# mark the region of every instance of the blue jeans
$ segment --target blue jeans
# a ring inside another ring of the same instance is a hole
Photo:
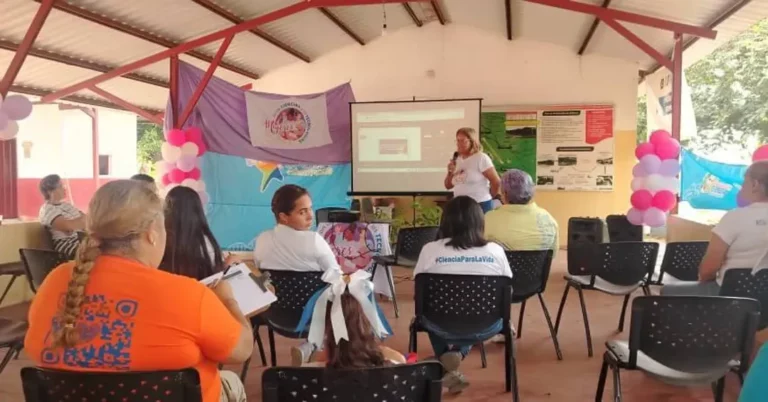
[[[463,358],[470,352],[471,346],[488,339],[500,333],[503,327],[503,323],[501,319],[486,329],[479,332],[458,337],[443,330],[436,325],[425,319],[422,319],[422,326],[427,330],[430,341],[436,357],[440,357],[443,354],[450,351],[459,351]]]
[[[492,210],[493,208],[493,201],[491,198],[491,200],[480,202],[479,204],[484,214]]]

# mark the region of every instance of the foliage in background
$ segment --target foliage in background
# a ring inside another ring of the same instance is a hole
[[[390,243],[395,243],[400,229],[404,227],[412,227],[439,226],[442,215],[442,208],[436,205],[425,205],[419,197],[411,205],[415,212],[416,218],[415,225],[403,216],[398,216],[391,219],[380,211],[376,211],[374,216],[376,220],[390,220]]]
[[[648,134],[647,123],[647,95],[643,95],[637,98],[637,126],[636,130],[637,136],[637,144],[643,143],[647,141]]]
[[[161,146],[164,140],[162,127],[153,123],[139,121],[137,127],[137,161],[139,165],[139,171],[145,173],[149,174],[154,176],[155,162],[162,160],[161,151]]]

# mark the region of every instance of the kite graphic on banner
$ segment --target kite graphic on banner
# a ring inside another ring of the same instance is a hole
[[[698,156],[687,150],[683,150],[682,155],[681,186],[681,200],[689,203],[693,208],[702,209],[730,210],[737,207],[738,194],[742,186],[747,165],[728,164],[716,162]]]
[[[253,146],[267,148],[292,150],[313,148],[327,145],[333,143],[329,130],[325,93],[313,98],[296,98],[272,99],[253,92],[246,92],[245,96],[250,138]]]

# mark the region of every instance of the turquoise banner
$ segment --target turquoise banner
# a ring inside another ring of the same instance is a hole
[[[681,169],[681,201],[688,201],[693,208],[700,209],[730,210],[737,207],[737,195],[742,186],[746,165],[727,164],[712,161],[696,155],[689,151],[684,149],[681,155],[682,160]]]
[[[351,164],[325,165],[284,165],[271,162],[257,161],[240,157],[208,152],[201,159],[202,180],[205,182],[210,201],[206,207],[207,218],[214,235],[223,249],[234,251],[249,251],[253,249],[256,235],[275,226],[275,219],[271,211],[271,200],[275,191],[284,184],[294,184],[307,188],[313,200],[313,208],[336,207],[349,208],[352,199],[345,194],[350,191],[351,175]]]

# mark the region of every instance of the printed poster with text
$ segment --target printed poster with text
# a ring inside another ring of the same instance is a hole
[[[532,177],[536,177],[536,142],[538,119],[537,110],[531,111],[497,112],[484,112],[481,116],[481,140],[484,150],[489,156],[500,175],[510,169],[519,169],[525,171]]]
[[[537,169],[536,181],[538,189],[547,190],[588,191],[613,191],[614,169],[613,163],[614,153],[614,138],[613,131],[614,111],[612,106],[586,106],[539,110],[538,116],[537,151],[536,157]]]

